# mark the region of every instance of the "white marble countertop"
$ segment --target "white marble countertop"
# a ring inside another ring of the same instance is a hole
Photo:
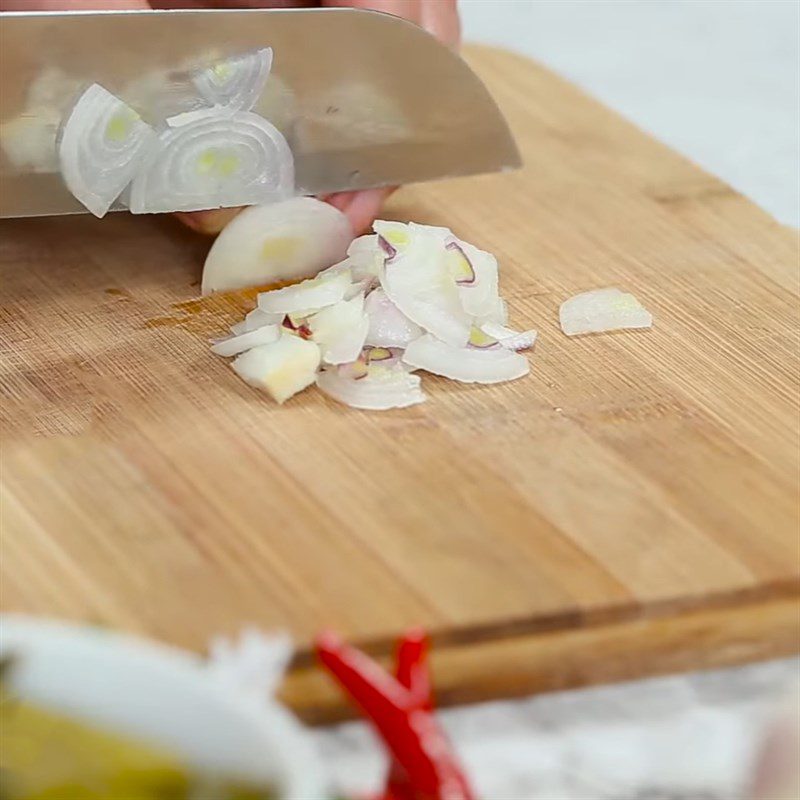
[[[795,0],[461,0],[465,39],[501,45],[538,59],[750,197],[784,223],[800,227],[800,4]],[[742,796],[764,725],[785,685],[800,674],[800,661],[792,659],[721,671],[643,681],[448,710],[441,716],[482,798],[489,800],[731,800]],[[384,760],[368,730],[356,722],[315,734],[338,788],[352,792],[374,791],[382,781]]]

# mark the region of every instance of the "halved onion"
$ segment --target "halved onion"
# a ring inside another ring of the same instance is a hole
[[[61,173],[69,190],[90,212],[99,217],[104,216],[129,183],[157,149],[158,137],[154,130],[142,120],[132,108],[98,84],[92,84],[75,103],[63,127],[58,148]]]
[[[360,355],[364,345],[370,321],[364,311],[364,297],[360,294],[349,300],[343,300],[323,309],[308,319],[308,326],[314,340],[321,348],[323,361],[330,364],[341,364],[355,361]]]
[[[218,105],[238,110],[249,111],[258,101],[270,72],[273,59],[273,52],[271,48],[264,48],[225,60],[197,72],[193,76],[193,83],[203,99],[211,105]]]
[[[449,271],[441,238],[428,231],[422,226],[402,226],[398,223],[389,223],[378,221],[373,226],[381,238],[388,241],[390,236],[392,247],[396,248],[396,254],[385,261],[381,284],[390,300],[410,320],[439,338],[455,346],[464,346],[468,340],[471,326],[471,318],[462,308],[458,287]]]
[[[314,382],[321,358],[320,349],[314,342],[303,339],[290,333],[283,333],[276,342],[255,347],[238,356],[231,364],[234,371],[250,385],[267,391],[278,403],[282,403]]]
[[[326,394],[332,398],[351,407],[369,410],[387,410],[393,408],[402,408],[424,402],[426,398],[422,391],[420,378],[401,368],[372,364],[364,369],[353,370],[350,364],[323,370],[317,377],[317,386]]]
[[[500,345],[508,349],[517,351],[531,348],[534,344],[538,335],[537,331],[531,330],[521,332],[508,328],[503,325],[491,322],[486,322],[480,325],[480,330],[486,335],[497,341]]]
[[[263,311],[270,313],[280,312],[286,314],[303,311],[310,309],[318,310],[335,304],[342,300],[351,285],[351,276],[349,270],[306,280],[299,284],[258,294],[258,307]]]
[[[500,347],[488,347],[484,349],[454,347],[427,334],[409,343],[402,358],[404,362],[415,369],[420,369],[458,381],[488,384],[513,380],[528,374],[529,366],[526,358],[513,351]]]
[[[211,348],[212,352],[223,357],[232,357],[244,352],[256,346],[269,344],[278,340],[281,334],[279,325],[267,325],[253,330],[214,341]]]
[[[313,275],[322,269],[342,260],[353,235],[348,221],[344,214],[329,204],[308,197],[297,197],[278,203],[246,209],[232,220],[215,241],[206,259],[202,281],[202,294],[224,291]]]
[[[280,313],[268,313],[256,308],[249,312],[242,321],[231,326],[231,332],[236,335],[250,331],[269,325],[280,325],[283,321],[284,315]]]
[[[633,295],[612,287],[588,291],[571,297],[561,305],[559,313],[561,327],[564,333],[569,336],[625,329],[650,328],[653,321],[652,316],[636,299]]]
[[[378,288],[368,293],[365,304],[365,310],[369,318],[369,327],[366,339],[366,344],[383,347],[404,347],[412,340],[422,335],[424,330],[405,316],[388,297],[383,289]]]
[[[294,165],[290,147],[279,130],[259,115],[249,112],[238,112],[231,114],[201,116],[177,127],[167,129],[160,136],[159,147],[135,178],[131,186],[130,209],[132,213],[153,213],[177,211],[193,211],[214,208],[270,203],[290,197],[294,191]]]

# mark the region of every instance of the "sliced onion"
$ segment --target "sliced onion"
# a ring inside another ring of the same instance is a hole
[[[479,315],[478,321],[481,325],[487,322],[505,326],[508,321],[508,314],[507,305],[503,299],[498,296],[488,313],[483,315]]]
[[[358,237],[352,241],[347,251],[347,258],[348,264],[353,274],[354,280],[371,283],[379,278],[382,266],[385,259],[385,253],[380,246],[377,234]]]
[[[298,197],[279,203],[245,209],[229,223],[213,244],[205,263],[202,282],[202,294],[265,284],[314,275],[322,269],[342,260],[353,235],[347,217],[332,206],[312,198]]]
[[[492,322],[486,322],[480,325],[480,330],[486,335],[499,342],[500,345],[508,349],[517,351],[532,348],[538,335],[537,331],[531,330],[520,332]]]
[[[157,149],[158,137],[154,130],[142,120],[132,108],[98,84],[92,84],[79,98],[64,124],[59,144],[59,158],[61,173],[69,190],[94,215],[102,217]]]
[[[256,308],[249,312],[241,322],[231,327],[231,332],[237,335],[269,325],[280,325],[283,321],[284,315],[280,313],[268,313]]]
[[[280,312],[286,314],[312,309],[317,310],[330,306],[342,300],[351,285],[351,276],[348,270],[341,272],[306,280],[299,284],[258,294],[258,307],[263,311],[270,313]]]
[[[625,293],[616,288],[604,288],[589,291],[571,297],[561,305],[559,313],[561,327],[564,333],[569,336],[625,329],[650,328],[653,321],[652,316],[636,299],[632,294]]]
[[[370,321],[364,311],[364,295],[358,295],[350,300],[343,300],[323,309],[309,318],[308,323],[313,339],[321,348],[323,361],[329,364],[341,364],[355,361],[361,354]]]
[[[244,352],[256,346],[269,344],[278,340],[280,336],[280,328],[276,325],[268,325],[246,332],[217,340],[212,345],[211,349],[215,354],[225,357],[231,357]]]
[[[494,256],[458,239],[452,238],[445,246],[448,262],[448,267],[458,286],[460,300],[464,311],[471,316],[480,317],[496,312],[498,300],[498,265]]]
[[[381,284],[390,300],[410,320],[439,338],[455,346],[464,346],[468,340],[471,326],[470,316],[462,309],[458,288],[449,271],[441,238],[418,226],[412,227],[378,221],[374,227],[382,238],[393,237],[392,246],[396,248],[396,256],[386,259],[381,280]]]
[[[501,347],[490,347],[485,349],[453,347],[428,334],[415,340],[409,344],[403,356],[403,362],[416,369],[423,369],[429,372],[462,382],[493,383],[508,381],[522,377],[529,373],[529,366],[525,357]]]
[[[378,288],[368,294],[365,304],[365,309],[369,319],[369,326],[366,343],[374,346],[403,348],[413,339],[422,335],[423,331],[420,327],[406,317],[390,300],[383,289]]]
[[[387,410],[393,408],[402,408],[424,402],[426,398],[422,391],[420,378],[402,369],[370,364],[365,375],[359,370],[354,371],[350,364],[342,367],[323,370],[316,379],[319,389],[332,398],[351,407],[369,410]],[[353,377],[354,374],[362,377]]]
[[[218,63],[195,73],[192,81],[203,99],[211,105],[218,105],[237,110],[248,111],[255,106],[263,90],[271,69],[273,58],[272,48],[264,48],[256,51],[237,56]]]
[[[250,112],[237,112],[233,114],[202,116],[177,127],[168,129],[161,134],[158,148],[131,184],[130,207],[132,213],[153,213],[177,211],[193,211],[214,208],[271,203],[289,197],[294,191],[294,167],[291,151],[282,134],[267,120]]]
[[[289,333],[283,333],[276,342],[255,347],[238,356],[231,364],[234,371],[250,385],[267,391],[278,403],[282,403],[314,382],[321,356],[319,347],[314,343]]]

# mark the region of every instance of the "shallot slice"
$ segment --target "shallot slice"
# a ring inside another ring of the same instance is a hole
[[[403,355],[403,362],[416,369],[421,369],[458,381],[488,384],[514,380],[529,373],[529,365],[527,359],[517,353],[502,347],[491,346],[482,348],[474,347],[458,348],[441,341],[427,334],[409,343]]]
[[[516,351],[530,349],[534,344],[538,335],[537,331],[531,330],[521,332],[508,328],[501,324],[490,322],[485,322],[480,325],[480,330],[486,335],[494,339],[502,346],[508,349]]]
[[[363,348],[370,320],[364,312],[364,297],[360,294],[349,300],[343,300],[323,309],[309,318],[308,326],[314,341],[321,347],[323,361],[329,364],[341,364],[355,361],[359,356]]]
[[[399,224],[377,221],[374,227],[381,237],[393,237],[393,246],[398,248],[395,256],[385,260],[381,284],[390,300],[411,321],[441,339],[455,346],[464,346],[469,338],[471,318],[463,309],[459,295],[459,288],[449,272],[441,239],[418,225],[411,230]]]
[[[161,134],[159,146],[131,183],[129,206],[133,214],[197,210],[269,203],[288,198],[294,193],[294,163],[289,145],[278,129],[261,116],[247,111],[233,113],[201,115],[176,127],[169,127]]]
[[[263,48],[252,52],[243,54],[215,64],[194,74],[193,82],[200,96],[211,105],[217,105],[237,110],[249,111],[258,101],[270,72],[273,59],[273,52],[271,48]]]
[[[356,373],[360,377],[354,377],[351,364],[324,370],[317,376],[317,385],[325,394],[338,401],[351,407],[368,410],[387,410],[393,408],[402,408],[424,402],[426,398],[422,391],[420,378],[400,368],[371,364],[366,369],[366,375],[360,369]]]
[[[299,284],[258,294],[258,307],[263,311],[270,313],[280,312],[286,314],[294,313],[311,309],[318,310],[335,304],[342,300],[351,285],[351,276],[349,270],[306,280]]]
[[[274,343],[257,346],[238,356],[231,364],[235,372],[250,385],[265,390],[280,404],[313,383],[321,360],[320,348],[314,343],[287,332],[282,334]]]
[[[353,235],[347,217],[331,205],[312,198],[296,197],[282,202],[245,209],[226,226],[215,241],[207,257],[203,271],[202,294],[224,291],[314,275],[323,269],[342,260]]]
[[[404,347],[412,340],[422,335],[424,330],[405,316],[388,297],[383,289],[378,288],[368,294],[365,303],[365,309],[369,319],[369,329],[367,334],[366,343],[372,345],[386,347]]]
[[[212,352],[223,357],[230,357],[235,356],[256,346],[269,344],[278,340],[280,336],[280,328],[276,325],[267,325],[253,330],[214,341],[211,348]]]
[[[612,287],[588,291],[574,296],[562,303],[559,313],[561,327],[564,333],[569,336],[625,329],[651,328],[653,321],[652,316],[636,299],[633,295]]]
[[[252,331],[267,325],[280,325],[283,321],[284,315],[280,313],[267,313],[257,308],[249,312],[242,321],[231,326],[231,332],[237,335],[245,332]]]
[[[98,84],[92,84],[78,99],[64,124],[58,148],[61,173],[69,190],[95,216],[102,217],[156,150],[158,145],[158,135],[132,108]]]

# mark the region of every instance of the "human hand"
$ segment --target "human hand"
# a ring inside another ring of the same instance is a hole
[[[460,40],[460,26],[456,0],[149,0],[53,0],[0,0],[0,10],[95,10],[102,9],[129,10],[153,8],[244,8],[345,7],[379,11],[402,17],[424,28],[451,47],[457,47]],[[367,230],[379,213],[383,203],[396,187],[382,187],[375,189],[335,193],[321,198],[347,214],[356,236]],[[181,220],[190,227],[203,233],[214,234],[219,232],[236,212],[232,208],[179,214]]]

